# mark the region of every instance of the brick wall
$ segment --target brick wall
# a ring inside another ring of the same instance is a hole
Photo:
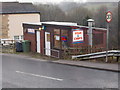
[[[31,44],[31,50],[32,52],[36,52],[36,35],[35,34],[31,34],[26,32],[24,32],[24,40],[30,40]]]

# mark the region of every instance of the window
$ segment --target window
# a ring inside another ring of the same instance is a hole
[[[14,36],[14,40],[19,40],[19,36]]]
[[[21,35],[21,40],[23,40],[23,35]]]
[[[61,36],[62,40],[62,49],[67,48],[68,48],[68,39],[67,41],[68,37],[68,30],[61,30],[61,32],[62,38]]]
[[[47,34],[47,42],[50,42],[50,34]]]
[[[54,48],[56,48],[60,49],[60,29],[54,29]]]
[[[23,35],[18,35],[20,36],[14,36],[14,40],[23,40]]]

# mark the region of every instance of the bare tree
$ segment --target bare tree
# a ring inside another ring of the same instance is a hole
[[[85,24],[84,23],[84,19],[87,17],[92,17],[92,15],[90,11],[86,8],[79,6],[81,7],[75,8],[71,9],[73,10],[68,11],[68,14],[67,12],[69,19],[68,17],[68,21],[76,22],[77,23],[81,25]]]
[[[111,48],[113,48],[117,49],[118,41],[118,7],[117,6],[112,10],[112,14],[113,18],[112,16],[112,22],[110,24],[110,43],[109,43]]]
[[[95,23],[96,27],[106,28],[106,17],[107,7],[105,6],[101,6],[94,15]]]
[[[40,10],[41,17],[41,21],[64,21],[66,16],[65,17],[65,12],[62,11],[59,7],[55,5],[51,5],[45,4],[46,5],[40,4],[38,5],[34,5],[36,6],[38,10]]]

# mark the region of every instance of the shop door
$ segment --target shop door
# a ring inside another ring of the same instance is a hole
[[[50,56],[51,56],[51,52],[50,43],[50,33],[49,32],[45,32],[45,55]]]
[[[36,33],[37,45],[37,53],[40,53],[40,31],[37,31]]]

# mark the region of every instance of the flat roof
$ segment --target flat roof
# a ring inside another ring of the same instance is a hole
[[[42,23],[41,22],[33,23],[27,22],[23,22],[23,24],[27,24],[34,25],[42,25]]]
[[[89,26],[85,26],[77,25],[77,23],[67,22],[60,22],[50,21],[48,22],[40,22],[36,23],[24,22],[23,24],[37,25],[44,25],[42,24],[54,25],[67,26],[73,26],[83,28],[81,27],[85,28],[89,28]],[[106,28],[102,28],[92,27],[93,29],[102,30],[108,30]]]
[[[23,24],[27,24],[38,25],[46,24],[50,25],[54,25],[67,26],[77,26],[77,23],[67,22],[57,22],[51,21],[49,22],[41,22],[35,23],[23,22]]]
[[[59,22],[52,21],[48,22],[42,22],[40,23],[45,24],[56,25],[69,26],[77,26],[77,23],[67,22]]]

